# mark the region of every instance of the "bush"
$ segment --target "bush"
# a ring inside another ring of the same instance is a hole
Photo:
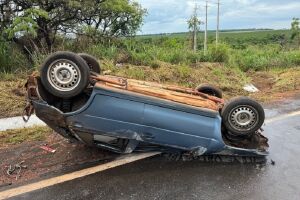
[[[210,61],[215,62],[227,62],[229,59],[229,47],[225,44],[219,44],[217,45],[213,44],[209,46],[209,49]]]
[[[285,52],[283,53],[284,57],[284,62],[288,63],[291,66],[300,66],[300,51],[287,51],[289,52]]]
[[[2,41],[0,37],[0,72],[3,73],[11,73],[22,70],[26,70],[30,68],[31,68],[27,58],[26,57],[23,53],[16,45],[9,42]]]
[[[192,69],[188,66],[184,65],[180,65],[176,68],[180,78],[182,79],[187,78],[191,75]]]
[[[296,66],[300,64],[300,51],[289,51],[285,52],[279,45],[266,45],[264,46],[250,46],[243,50],[232,50],[230,58],[229,65],[236,66],[244,71],[253,70],[257,71],[260,70],[267,70],[271,68],[275,68],[290,67]]]
[[[152,67],[150,68],[156,69],[160,67],[161,65],[159,61],[157,60],[153,60],[155,61],[152,61],[150,65]]]

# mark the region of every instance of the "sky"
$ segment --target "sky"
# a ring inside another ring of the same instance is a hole
[[[266,28],[279,29],[290,28],[291,21],[294,16],[300,18],[300,0],[220,0],[221,4],[220,11],[220,29],[234,29],[257,28]],[[137,0],[142,6],[148,10],[148,14],[145,18],[144,24],[141,29],[140,34],[170,33],[177,32],[188,32],[187,21],[192,14],[196,2],[198,6],[198,15],[203,22],[205,19],[205,0]],[[216,27],[217,5],[216,4],[217,0],[209,0],[208,17],[208,29],[215,31]],[[204,25],[202,25],[200,29],[204,30]]]

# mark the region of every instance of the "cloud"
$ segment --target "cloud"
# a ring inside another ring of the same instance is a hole
[[[292,17],[300,17],[300,0],[285,0],[284,2],[281,0],[267,0],[263,1],[257,0],[221,0],[221,29],[258,28],[289,28]],[[148,15],[145,19],[144,25],[141,32],[145,34],[152,33],[179,32],[187,31],[187,21],[193,12],[195,3],[196,1],[199,7],[198,14],[201,19],[204,20],[205,14],[205,9],[204,7],[205,1],[195,0],[137,0],[143,7],[148,9]],[[216,17],[217,11],[215,2],[217,0],[209,0],[208,25],[209,29],[215,29],[216,25]]]

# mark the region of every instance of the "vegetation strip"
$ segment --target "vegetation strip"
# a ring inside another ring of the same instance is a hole
[[[160,154],[160,152],[151,152],[149,153],[133,154],[129,155],[121,156],[116,160],[108,163],[85,169],[70,173],[60,176],[41,181],[23,186],[11,189],[1,192],[0,193],[0,199],[4,199],[13,197],[40,189],[51,186],[68,181],[69,181],[86,176],[109,169],[133,162],[147,158]]]
[[[0,147],[6,145],[12,145],[22,143],[26,141],[44,141],[46,137],[51,131],[48,127],[44,126],[33,126],[35,127],[20,129],[13,129],[4,131],[0,131]]]

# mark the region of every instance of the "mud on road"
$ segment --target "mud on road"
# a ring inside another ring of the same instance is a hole
[[[66,170],[70,170],[76,167],[104,161],[112,158],[116,156],[115,154],[95,148],[88,147],[77,142],[72,143],[52,131],[47,137],[45,141],[36,141],[26,142],[16,145],[9,145],[5,147],[0,147],[0,189],[11,184],[17,184],[44,177],[50,173],[59,172]],[[12,175],[8,175],[7,172],[9,165],[15,166],[14,165],[24,161],[23,165],[26,165],[26,168],[23,168],[20,173],[20,177],[16,178],[17,174],[17,170]],[[45,144],[55,150],[55,154],[40,148]]]

